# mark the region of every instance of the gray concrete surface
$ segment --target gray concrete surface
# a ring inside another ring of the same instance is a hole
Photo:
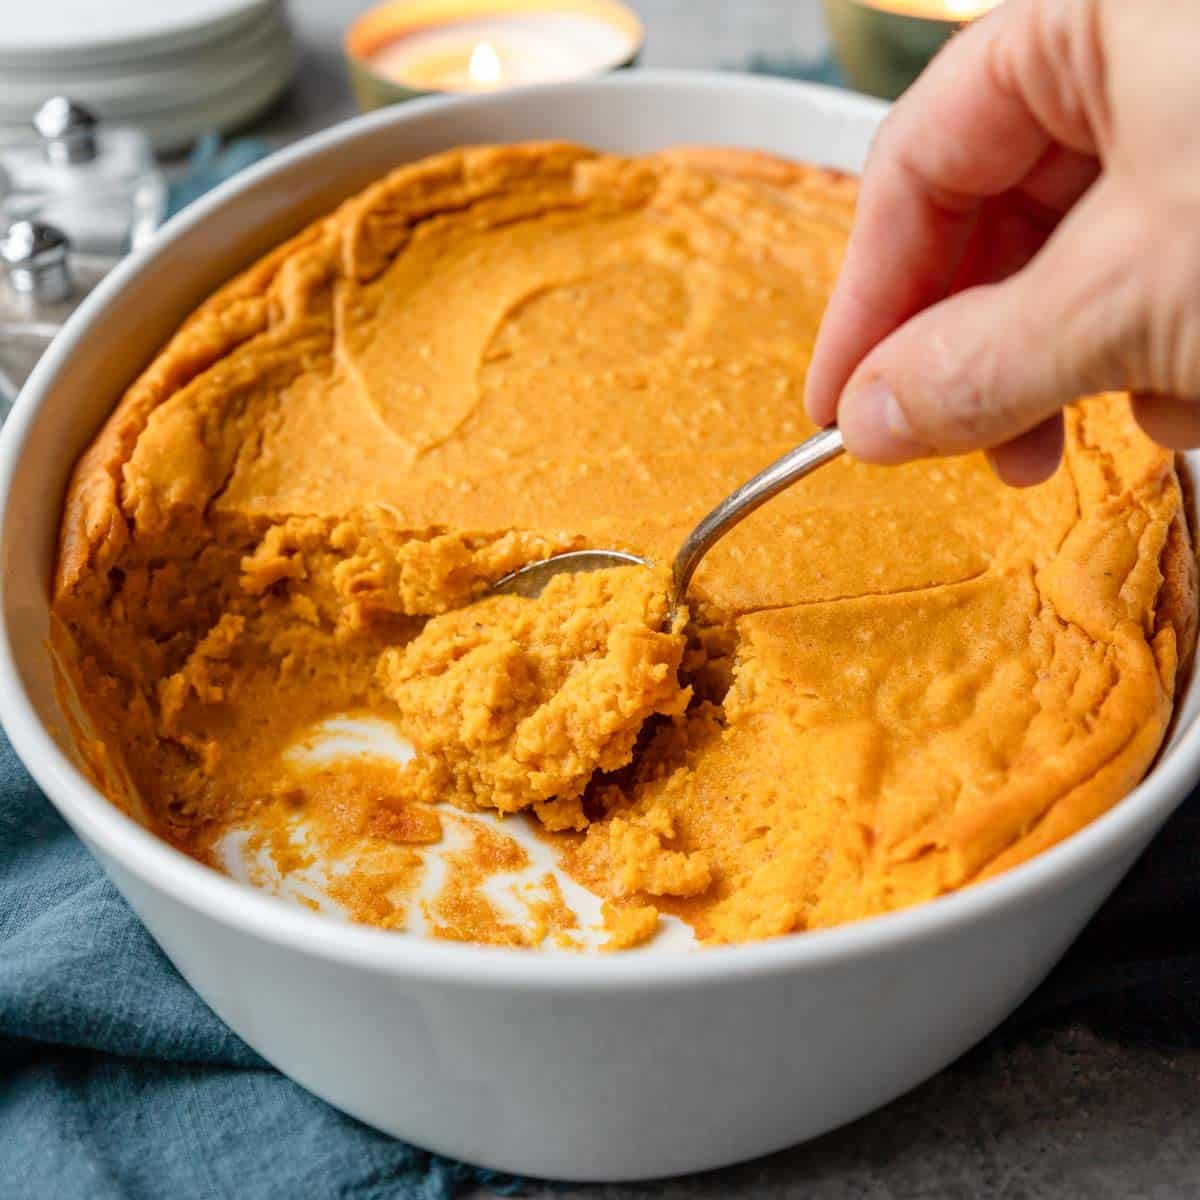
[[[1117,1044],[1083,1028],[1072,1027],[1050,1033],[988,1043],[890,1107],[814,1142],[739,1167],[643,1186],[612,1186],[538,1192],[540,1200],[556,1196],[579,1200],[717,1200],[723,1197],[751,1197],[766,1200],[805,1196],[808,1200],[1040,1200],[1179,1200],[1200,1195],[1200,1120],[1195,1109],[1200,1092],[1200,1050],[1176,1051]]]

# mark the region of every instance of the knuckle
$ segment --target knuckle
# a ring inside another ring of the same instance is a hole
[[[994,336],[976,344],[970,353],[965,353],[945,335],[935,338],[934,359],[937,364],[941,402],[938,406],[938,420],[941,426],[940,437],[947,450],[971,450],[994,443],[1006,436],[1010,422],[1008,414],[1008,399],[1002,387],[1002,355]]]
[[[992,443],[996,427],[1003,423],[1003,414],[996,409],[1001,393],[997,386],[998,356],[991,340],[973,346],[971,352],[965,352],[961,342],[946,330],[932,330],[925,347],[924,360],[926,379],[917,392],[921,399],[908,414],[915,433],[935,450],[948,453],[969,450]]]

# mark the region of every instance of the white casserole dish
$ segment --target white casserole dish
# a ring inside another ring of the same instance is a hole
[[[1200,687],[1190,681],[1167,749],[1148,779],[1114,810],[1060,846],[995,880],[909,911],[764,944],[693,953],[563,957],[441,943],[339,923],[237,884],[170,849],[112,807],[76,769],[66,721],[57,707],[46,646],[50,581],[61,499],[69,469],[128,383],[191,308],[239,268],[397,163],[463,143],[558,136],[629,153],[680,143],[739,144],[852,169],[859,168],[884,106],[820,87],[729,75],[631,72],[601,80],[485,97],[414,102],[349,122],[277,155],[188,209],[151,247],[124,264],[80,308],[32,376],[0,440],[0,717],[23,761],[191,984],[248,1043],[307,1088],[364,1121],[431,1149],[491,1167],[570,1180],[630,1179],[711,1168],[783,1147],[860,1116],[930,1076],[995,1027],[1041,980],[1200,775]]]

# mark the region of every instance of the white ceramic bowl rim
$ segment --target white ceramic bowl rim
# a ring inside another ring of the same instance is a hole
[[[103,797],[58,747],[35,712],[15,662],[6,616],[0,618],[0,721],[29,772],[78,832],[133,874],[182,903],[246,934],[357,968],[497,989],[641,991],[683,982],[721,986],[751,975],[782,974],[853,956],[891,950],[1004,909],[1102,864],[1154,830],[1192,782],[1200,752],[1200,719],[1187,726],[1165,760],[1117,806],[1065,841],[995,878],[915,907],[835,928],[792,935],[765,942],[676,954],[634,951],[611,955],[550,956],[529,951],[441,942],[350,924],[317,914],[241,884],[189,858],[148,832]],[[309,153],[434,106],[485,106],[490,96],[421,99],[354,119],[290,146],[214,190],[169,222],[162,237],[121,264],[81,305],[33,372],[0,436],[0,517],[7,511],[16,465],[36,416],[40,398],[70,355],[76,335],[138,271],[142,262],[164,250],[175,234],[198,225],[248,187],[283,170]],[[819,85],[721,72],[639,71],[542,88],[551,104],[555,93],[645,86],[660,92],[696,88],[790,92],[794,88],[829,91]],[[838,100],[877,110],[879,104],[862,96]]]

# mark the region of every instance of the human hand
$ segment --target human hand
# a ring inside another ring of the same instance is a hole
[[[1001,478],[1016,485],[1036,484],[1053,473],[1062,451],[1062,406],[1084,394],[1125,389],[1135,392],[1134,414],[1149,435],[1173,449],[1200,445],[1200,86],[1191,62],[1200,28],[1200,0],[1012,0],[955,37],[887,116],[869,156],[844,266],[827,309],[808,375],[805,400],[811,419],[824,426],[837,418],[851,453],[877,464],[986,448]]]

